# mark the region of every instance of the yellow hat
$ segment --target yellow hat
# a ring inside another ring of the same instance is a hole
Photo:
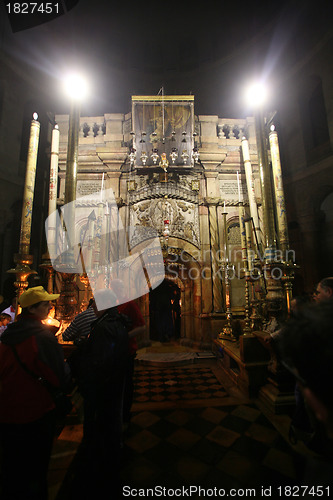
[[[50,301],[55,300],[59,298],[60,294],[48,294],[42,286],[33,287],[28,289],[24,292],[22,294],[19,298],[19,303],[23,309],[24,308],[30,306],[42,301]]]

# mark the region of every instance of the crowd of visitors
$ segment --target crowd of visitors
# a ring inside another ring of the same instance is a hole
[[[63,350],[53,333],[43,323],[52,306],[51,302],[58,299],[59,294],[49,294],[40,286],[27,289],[18,300],[23,312],[15,318],[3,311],[0,316],[3,328],[0,345],[0,436],[2,459],[2,499],[19,499],[47,499],[47,473],[56,423],[56,404],[49,386],[68,394],[73,376],[84,399],[84,447],[87,459],[87,473],[95,474],[101,483],[111,475],[116,482],[118,476],[123,432],[129,423],[133,396],[133,381],[134,363],[137,347],[136,337],[145,330],[144,320],[136,303],[127,299],[121,280],[114,280],[109,289],[96,292],[87,309],[79,314],[62,334],[63,341],[73,341],[76,348],[68,360],[64,361]],[[309,469],[307,480],[314,474],[324,481],[331,477],[333,453],[333,399],[329,388],[333,382],[333,278],[325,278],[318,283],[313,297],[296,297],[292,302],[292,314],[275,336],[274,344],[281,365],[295,377],[296,385],[295,394],[296,410],[292,423],[294,430],[301,430],[310,438],[304,442],[322,459]]]

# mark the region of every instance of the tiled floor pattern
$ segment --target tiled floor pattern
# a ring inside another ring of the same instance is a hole
[[[193,365],[189,367],[179,367],[162,369],[156,368],[138,368],[135,373],[134,382],[134,402],[139,403],[186,400],[222,398],[228,395],[212,370],[209,366]]]
[[[289,445],[255,403],[245,399],[230,397],[224,389],[217,369],[213,362],[165,369],[137,367],[135,377],[135,398],[132,421],[124,442],[124,460],[121,471],[121,484],[136,488],[151,488],[158,485],[170,488],[194,486],[205,488],[256,488],[298,484],[299,475],[303,470],[303,460]],[[59,439],[52,459],[53,469],[50,477],[54,483],[58,482],[64,467],[70,469],[59,493],[55,485],[50,487],[50,500],[72,500],[76,497],[70,491],[71,474],[75,468],[75,459],[70,467],[70,461],[77,448],[82,432],[82,425],[74,421],[66,427]]]
[[[122,472],[122,477],[124,484],[142,488],[157,485],[172,487],[188,485],[195,485],[207,488],[237,488],[266,486],[289,484],[295,484],[299,472],[303,466],[303,460],[292,451],[273,426],[253,404],[236,406],[204,407],[150,411],[142,411],[135,414],[126,441],[127,463]]]

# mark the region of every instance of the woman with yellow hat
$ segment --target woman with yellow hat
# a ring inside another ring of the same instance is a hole
[[[19,498],[39,500],[47,498],[47,472],[55,430],[55,406],[52,396],[41,380],[45,381],[53,387],[64,389],[69,378],[69,370],[64,361],[63,352],[55,337],[43,323],[52,307],[51,301],[58,299],[59,294],[48,294],[43,287],[39,286],[28,289],[20,296],[19,301],[22,311],[16,322],[9,325],[1,337],[0,350],[0,438],[2,446],[3,491],[2,499]]]

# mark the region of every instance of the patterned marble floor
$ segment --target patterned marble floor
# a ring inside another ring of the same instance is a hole
[[[203,366],[193,365],[189,367],[159,368],[142,368],[138,367],[135,374],[135,395],[134,402],[139,403],[186,400],[222,398],[228,395],[212,370],[209,366]]]
[[[224,490],[254,488],[258,497],[262,496],[261,488],[276,488],[280,486],[298,484],[304,469],[304,456],[288,444],[284,430],[289,425],[290,417],[267,415],[255,400],[248,400],[228,387],[215,360],[170,368],[137,366],[135,374],[135,396],[132,421],[124,440],[124,454],[120,477],[122,486],[127,488],[125,494],[143,488],[165,487],[174,489],[179,488],[202,487],[209,493],[215,488]],[[50,499],[63,500],[82,499],[82,492],[76,497],[71,481],[79,465],[75,456],[82,434],[82,424],[72,414],[72,422],[69,421],[56,443],[50,471]],[[118,493],[112,496],[115,500],[136,496]],[[202,494],[197,496],[193,493],[192,498],[207,498]]]

